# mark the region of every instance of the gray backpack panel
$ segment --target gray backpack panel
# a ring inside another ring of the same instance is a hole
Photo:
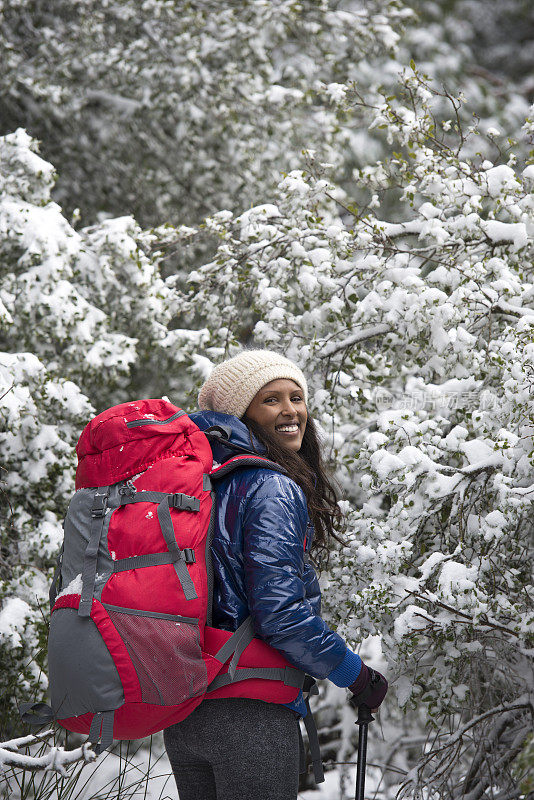
[[[64,549],[61,570],[61,584],[63,590],[82,572],[87,545],[89,540],[90,530],[88,522],[91,518],[91,511],[96,489],[90,488],[77,490],[69,505],[64,525]],[[107,534],[112,512],[120,503],[119,489],[124,482],[111,488],[98,551],[97,572],[97,579],[95,583],[95,597],[100,598],[103,587],[113,571],[113,563],[107,545]]]
[[[67,608],[57,608],[52,615],[48,642],[51,706],[57,718],[62,719],[87,713],[116,709],[124,704],[124,694],[117,670],[110,653],[95,623],[89,617],[79,617],[77,609]]]

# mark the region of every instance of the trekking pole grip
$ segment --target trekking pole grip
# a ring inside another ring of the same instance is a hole
[[[358,726],[365,725],[369,724],[370,722],[374,721],[374,717],[372,716],[370,708],[364,703],[358,706],[358,717],[356,723]]]

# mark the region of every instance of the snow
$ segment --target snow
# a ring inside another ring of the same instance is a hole
[[[276,206],[272,204],[263,204],[254,207],[244,212],[238,217],[237,222],[241,225],[240,234],[243,239],[251,237],[257,237],[260,233],[265,236],[273,228],[265,223],[269,220],[273,220],[281,216],[280,212]],[[263,242],[259,241],[252,247],[261,248],[267,243],[267,239]]]
[[[317,279],[313,273],[304,269],[299,272],[298,279],[299,283],[307,296],[312,295],[316,291],[319,284]],[[272,311],[270,317],[272,319],[276,319],[276,316],[274,316]],[[276,313],[280,314],[281,309]]]
[[[427,490],[429,497],[436,499],[445,497],[456,492],[461,479],[460,476],[448,476],[441,474],[434,474],[431,480],[427,485]]]
[[[525,223],[507,223],[495,220],[485,221],[481,219],[480,226],[492,242],[497,243],[511,243],[516,251],[527,245],[529,239]]]
[[[310,187],[303,178],[301,172],[297,170],[292,170],[283,180],[280,185],[281,188],[292,194],[297,194],[304,197],[310,194]]]
[[[484,521],[488,526],[498,528],[503,528],[506,524],[506,518],[501,511],[497,510],[493,510],[484,517]]]
[[[31,261],[31,256],[41,254],[46,248],[47,258],[51,259],[55,256],[74,255],[79,249],[81,245],[81,237],[68,223],[62,216],[60,207],[56,204],[50,203],[42,207],[7,199],[0,201],[0,217],[2,221],[2,226],[12,226],[13,231],[17,231],[20,243],[25,253],[23,260],[30,265]]]
[[[342,102],[345,98],[348,88],[345,84],[343,84],[332,82],[326,86],[326,93],[330,100],[334,103],[338,103]]]
[[[470,465],[485,461],[493,456],[495,452],[492,444],[478,439],[473,440],[464,441],[459,444],[459,448],[465,455]]]
[[[72,594],[81,594],[82,590],[82,575],[80,572],[58,595],[56,599],[60,597]]]
[[[395,638],[398,640],[410,635],[414,632],[424,629],[428,624],[428,613],[422,608],[415,605],[409,605],[405,610],[395,618],[393,630]]]
[[[308,251],[307,257],[312,263],[314,267],[321,267],[325,262],[330,264],[331,258],[331,251],[326,248],[315,248]]]
[[[439,576],[438,583],[439,591],[444,598],[451,601],[455,601],[455,596],[459,593],[471,592],[475,588],[477,575],[477,568],[474,566],[469,567],[459,562],[451,560],[443,565]]]
[[[457,424],[447,435],[443,440],[443,445],[450,450],[459,450],[469,434],[467,428]]]
[[[428,202],[422,204],[419,208],[419,212],[424,218],[428,220],[433,219],[440,216],[441,210],[432,204]]]
[[[438,551],[433,553],[419,566],[419,570],[421,574],[421,580],[424,581],[429,577],[437,566],[445,560],[447,559],[447,555]]]
[[[63,777],[68,777],[68,767],[79,762],[91,763],[95,761],[96,756],[87,743],[78,748],[71,750],[66,750],[62,747],[54,746],[51,742],[49,747],[43,746],[43,742],[53,735],[54,731],[50,730],[38,734],[21,737],[0,743],[0,772],[3,773],[13,767],[15,772],[10,775],[16,782],[20,775],[19,770],[42,770],[46,773],[58,773]],[[30,754],[19,752],[30,747]],[[46,782],[48,777],[45,773],[44,781]]]
[[[52,557],[57,553],[63,540],[63,529],[61,523],[53,513],[45,510],[42,519],[37,527],[35,539],[36,544],[47,557]]]
[[[299,90],[288,88],[275,84],[273,84],[268,90],[265,95],[266,100],[270,103],[277,104],[283,103],[289,100],[298,101],[303,97],[303,93]]]
[[[461,702],[465,701],[466,696],[470,688],[465,684],[460,684],[454,687],[453,686],[453,691],[456,696]]]
[[[408,445],[401,450],[398,455],[403,463],[414,468],[414,474],[417,474],[421,472],[434,470],[436,466],[435,462],[425,453],[420,449],[412,445]]]
[[[141,743],[120,742],[117,752],[106,752],[97,757],[96,761],[85,766],[75,786],[75,800],[91,800],[96,797],[138,797],[147,800],[179,800],[172,771],[165,752],[161,734],[157,734]],[[63,800],[55,786],[48,796],[50,800]],[[58,789],[62,783],[57,783]]]
[[[487,181],[488,191],[491,197],[497,197],[507,191],[514,191],[520,188],[516,175],[513,169],[506,165],[501,165],[489,168],[485,173],[485,177]]]
[[[372,469],[376,472],[380,480],[387,480],[393,474],[405,468],[405,462],[393,454],[383,450],[377,452],[372,454],[370,461]]]
[[[326,771],[324,782],[317,785],[314,789],[303,791],[298,793],[298,800],[339,800],[340,796],[340,780],[342,775],[345,787],[348,787],[349,793],[348,797],[352,797],[356,783],[356,774],[355,757],[350,760],[354,763],[342,767],[342,773],[339,767],[335,769]],[[370,766],[371,761],[368,750],[368,758],[369,764],[366,770],[365,792],[367,797],[373,797],[381,783],[381,770],[374,768]]]
[[[28,619],[32,614],[29,604],[20,598],[16,597],[10,597],[0,611],[0,637],[8,640],[11,647],[15,648],[21,646],[22,642],[22,635]]]
[[[395,682],[394,687],[398,703],[401,708],[406,704],[412,695],[413,683],[408,677],[401,675]]]

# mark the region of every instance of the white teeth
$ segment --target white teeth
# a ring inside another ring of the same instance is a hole
[[[280,431],[295,432],[298,430],[298,425],[294,424],[292,425],[285,425],[277,426],[277,428],[276,429]]]

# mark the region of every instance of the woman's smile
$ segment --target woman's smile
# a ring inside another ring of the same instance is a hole
[[[299,429],[299,423],[289,424],[291,425],[284,424],[276,426],[276,430],[279,432],[287,435],[296,434]]]

